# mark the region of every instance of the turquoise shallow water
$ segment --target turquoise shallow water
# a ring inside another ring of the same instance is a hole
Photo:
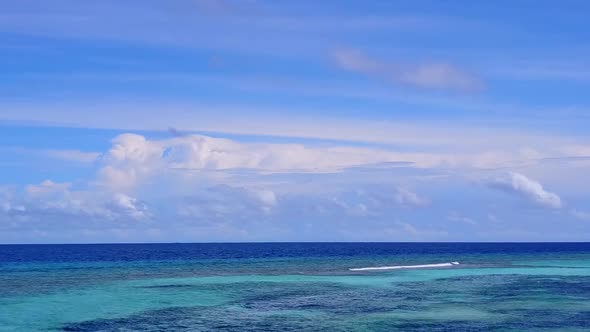
[[[586,331],[590,330],[590,244],[250,244],[209,245],[0,246],[0,331]],[[350,272],[350,268],[360,267],[441,263],[458,261],[462,264],[451,267],[382,271]]]

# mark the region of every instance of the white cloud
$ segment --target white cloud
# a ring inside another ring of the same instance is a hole
[[[562,202],[560,198],[557,194],[545,190],[542,185],[538,182],[528,178],[522,174],[510,172],[507,177],[499,178],[492,180],[487,184],[492,188],[519,195],[525,198],[536,205],[549,208],[562,208]]]
[[[337,64],[344,69],[364,74],[370,76],[385,79],[397,83],[423,89],[466,91],[473,91],[481,89],[483,85],[482,81],[476,77],[457,67],[449,63],[435,62],[431,63],[413,64],[389,63],[368,57],[359,50],[355,49],[334,51],[334,56]]]
[[[236,141],[197,135],[190,135],[158,140],[151,140],[137,134],[123,134],[113,139],[111,148],[99,157],[97,178],[86,183],[59,183],[48,180],[38,184],[27,186],[21,198],[3,201],[2,208],[6,215],[41,221],[44,214],[67,220],[117,221],[125,225],[127,220],[161,220],[165,217],[181,223],[213,224],[218,222],[235,223],[283,217],[354,216],[368,215],[375,216],[387,215],[401,206],[423,206],[429,201],[409,190],[390,184],[381,184],[356,190],[368,182],[353,184],[345,182],[340,185],[325,185],[323,181],[337,175],[342,179],[355,170],[348,171],[348,167],[397,161],[397,153],[379,149],[289,144],[241,143]],[[293,179],[294,173],[304,176],[312,176],[319,186],[301,187]]]
[[[457,228],[480,228],[486,225],[463,215],[450,215],[437,226],[424,221],[440,215],[440,211],[425,209],[418,213],[412,208],[427,207],[430,202],[427,197],[432,186],[447,185],[459,178],[448,167],[492,165],[510,157],[479,153],[469,156],[398,152],[369,147],[351,147],[328,145],[249,143],[197,135],[180,136],[167,139],[150,139],[140,135],[124,134],[115,138],[110,149],[99,157],[97,178],[88,182],[62,183],[47,181],[26,187],[21,195],[4,195],[6,199],[0,199],[0,220],[7,221],[0,226],[15,232],[21,229],[51,230],[54,226],[43,224],[48,221],[63,220],[61,228],[82,230],[89,224],[88,232],[100,233],[100,225],[108,225],[130,234],[147,224],[135,221],[148,220],[150,226],[173,229],[180,233],[189,228],[210,231],[220,225],[258,239],[257,230],[280,230],[290,239],[314,238],[305,232],[338,234],[341,229],[354,233],[364,226],[374,229],[386,229],[394,219],[412,221],[399,227],[396,239],[444,239]],[[490,182],[491,187],[519,195],[538,205],[555,208],[563,206],[560,197],[544,189],[540,184],[516,172]],[[536,150],[524,148],[513,154],[524,158],[542,158]],[[584,215],[572,212],[572,218]],[[540,210],[529,210],[533,213],[545,213]],[[438,167],[446,169],[418,169]],[[461,179],[466,180],[462,169]]]
[[[142,182],[151,178],[175,172],[193,173],[193,177],[200,172],[211,172],[208,178],[225,176],[220,172],[213,176],[214,171],[245,170],[254,170],[260,173],[295,173],[299,172],[314,173],[339,172],[349,168],[362,166],[369,167],[387,164],[402,164],[409,167],[424,168],[468,168],[481,169],[503,167],[514,165],[520,166],[535,163],[529,159],[540,154],[536,150],[525,148],[514,151],[459,153],[400,152],[373,147],[325,146],[311,146],[300,144],[243,143],[234,140],[198,135],[190,135],[160,140],[151,140],[137,134],[124,134],[114,138],[112,148],[100,157],[99,182],[115,191],[127,192]],[[427,203],[400,189],[395,198],[404,204],[417,205]]]
[[[244,169],[250,169],[262,172],[335,172],[350,167],[383,162],[397,162],[401,156],[393,152],[377,149],[342,147],[309,147],[298,144],[248,144],[225,139],[196,135],[192,135],[162,140],[149,140],[142,136],[133,134],[124,134],[114,138],[112,148],[100,158],[102,167],[99,172],[99,182],[114,190],[129,190],[143,180],[172,171],[190,172]],[[406,200],[415,198],[405,196]],[[270,201],[270,195],[264,198]]]
[[[136,185],[137,181],[150,175],[157,169],[162,167],[162,159],[164,148],[160,144],[146,140],[143,136],[132,134],[124,134],[118,136],[112,140],[113,145],[109,151],[99,158],[103,166],[99,173],[100,181],[115,191],[122,190],[126,190]]]
[[[138,220],[150,218],[150,214],[146,205],[135,198],[124,194],[116,193],[113,198],[113,205],[120,210],[134,219]]]
[[[0,103],[0,118],[5,121],[32,121],[46,125],[55,125],[90,128],[104,128],[131,131],[160,131],[169,126],[184,131],[192,131],[293,138],[297,138],[403,146],[405,151],[437,151],[441,153],[412,153],[411,157],[424,159],[424,163],[440,162],[442,158],[450,164],[458,164],[467,159],[466,153],[485,153],[491,157],[503,158],[525,157],[520,153],[519,148],[543,149],[540,152],[557,151],[561,146],[578,145],[589,145],[587,137],[569,137],[562,134],[519,130],[507,128],[460,124],[401,121],[377,121],[358,118],[335,117],[318,115],[310,116],[313,110],[305,108],[292,108],[288,106],[272,107],[247,107],[234,105],[152,104],[141,103],[127,104],[103,102],[90,105],[79,103],[58,104],[46,102],[42,104],[30,103]],[[503,105],[490,104],[479,107],[476,111],[485,111],[498,108]],[[343,108],[327,109],[328,113],[336,113]],[[517,112],[521,107],[515,106],[509,111]],[[559,154],[546,156],[563,156]],[[473,110],[472,106],[465,109]],[[446,105],[453,108],[458,106]]]
[[[50,180],[45,180],[39,184],[26,186],[24,193],[20,195],[14,194],[3,200],[2,207],[4,213],[13,216],[42,219],[47,215],[57,215],[73,217],[92,218],[96,220],[140,220],[147,219],[151,216],[146,205],[135,198],[121,193],[104,192],[95,190],[74,190],[71,183],[57,183]]]

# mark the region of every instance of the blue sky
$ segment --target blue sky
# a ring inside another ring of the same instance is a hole
[[[0,185],[0,243],[238,241],[586,241],[590,239],[590,94],[589,31],[586,14],[590,9],[586,1],[551,2],[547,1],[262,1],[254,0],[92,1],[54,0],[49,2],[0,0]]]

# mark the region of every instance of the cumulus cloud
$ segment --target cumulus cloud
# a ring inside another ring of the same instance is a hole
[[[360,73],[368,76],[382,78],[396,83],[423,89],[443,90],[466,91],[473,91],[481,89],[483,86],[482,80],[450,63],[439,62],[415,64],[388,63],[368,56],[359,50],[355,49],[346,49],[344,50],[338,50],[333,54],[337,65],[344,69]]]
[[[124,134],[114,138],[112,148],[100,157],[101,168],[99,174],[99,182],[115,190],[123,191],[130,190],[142,180],[171,171],[208,171],[242,169],[251,169],[264,172],[335,172],[349,167],[384,162],[396,162],[400,156],[396,153],[378,149],[343,147],[309,147],[299,144],[254,144],[240,143],[232,140],[198,135],[188,135],[162,140],[149,140],[138,134]]]
[[[150,175],[162,165],[162,159],[164,148],[161,144],[149,141],[140,135],[130,134],[124,134],[118,136],[112,140],[112,146],[109,151],[101,156],[100,160],[103,166],[99,173],[100,181],[109,187],[114,190],[125,190],[134,186],[138,180]]]
[[[123,134],[113,139],[111,148],[98,158],[100,167],[98,182],[114,191],[128,192],[141,183],[154,177],[173,172],[193,172],[193,177],[198,172],[219,172],[216,176],[223,177],[220,171],[241,170],[253,170],[260,173],[330,173],[353,169],[381,167],[383,165],[402,165],[418,168],[488,168],[505,167],[515,163],[521,165],[523,159],[527,159],[530,151],[524,154],[520,150],[513,153],[507,152],[480,152],[469,154],[456,154],[396,151],[372,147],[326,146],[309,146],[301,144],[244,143],[233,140],[199,135],[183,135],[168,139],[152,140],[138,134]],[[400,201],[411,204],[421,204],[418,197],[411,197],[401,191],[397,196]]]
[[[27,186],[22,194],[14,193],[8,198],[4,199],[2,205],[3,212],[7,215],[20,217],[41,219],[47,215],[51,215],[82,218],[89,218],[97,220],[143,220],[150,217],[146,204],[133,197],[124,194],[89,190],[74,190],[71,183],[58,183],[50,180],[46,180],[38,184]]]
[[[390,215],[402,207],[416,207],[426,205],[429,201],[412,191],[389,184],[372,185],[368,182],[348,183],[346,177],[354,172],[363,172],[354,166],[379,164],[383,162],[397,163],[397,154],[386,150],[362,148],[284,144],[244,143],[231,140],[198,135],[180,135],[167,139],[153,140],[137,134],[124,134],[113,138],[111,148],[97,159],[98,168],[96,178],[77,183],[47,181],[26,186],[22,192],[1,201],[2,217],[12,220],[28,220],[30,225],[43,222],[44,215],[56,219],[73,221],[67,227],[84,227],[86,221],[98,222],[111,221],[127,227],[134,227],[132,221],[149,220],[156,224],[165,220],[172,224],[213,225],[219,223],[229,223],[238,228],[257,220],[307,219],[337,217],[382,216]],[[315,183],[310,186],[298,186],[294,176],[307,176]],[[333,186],[325,183],[335,176],[345,182]]]
[[[562,207],[562,202],[560,198],[557,194],[545,190],[542,185],[538,182],[518,173],[511,172],[505,177],[493,179],[488,184],[489,187],[513,194],[518,195],[539,206],[549,208],[553,208],[557,209]]]

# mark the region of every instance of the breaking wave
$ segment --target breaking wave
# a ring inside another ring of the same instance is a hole
[[[458,262],[450,262],[448,263],[426,264],[422,265],[418,265],[386,266],[374,267],[352,268],[348,269],[351,271],[370,271],[387,270],[410,269],[432,268],[445,267],[450,267],[461,264]]]

